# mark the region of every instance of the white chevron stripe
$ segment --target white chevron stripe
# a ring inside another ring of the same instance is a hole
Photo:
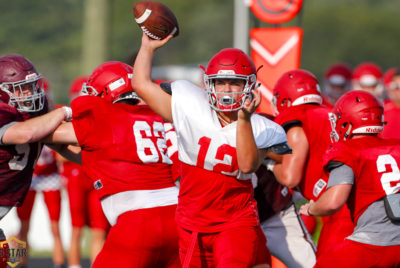
[[[271,101],[273,96],[271,91],[265,86],[261,83],[261,85],[259,87],[260,91],[262,96],[270,101]]]
[[[250,44],[251,48],[255,50],[258,53],[268,62],[272,65],[276,65],[299,41],[299,37],[298,35],[294,35],[286,41],[279,49],[276,53],[272,54],[261,45],[257,40],[253,39],[250,40]]]

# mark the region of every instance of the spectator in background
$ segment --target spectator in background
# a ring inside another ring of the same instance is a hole
[[[28,246],[28,234],[30,226],[30,222],[31,214],[37,192],[41,192],[48,211],[50,222],[51,232],[53,236],[53,258],[54,268],[59,268],[64,266],[64,251],[61,237],[59,224],[61,209],[61,192],[62,184],[56,159],[56,153],[46,146],[44,146],[35,167],[31,185],[23,205],[17,208],[17,215],[21,222],[19,237],[22,241],[26,241]],[[53,109],[54,107],[48,80],[43,79],[43,88],[49,104],[49,109]],[[21,267],[25,267],[27,265],[28,255],[20,263]]]
[[[351,76],[352,72],[350,67],[345,63],[335,63],[328,67],[325,73],[323,82],[324,88],[323,92],[327,102],[332,106],[336,103],[337,99],[346,92],[350,90],[350,86]]]
[[[380,67],[376,63],[370,62],[364,62],[355,67],[352,74],[351,81],[351,90],[364,90],[369,92],[375,95],[379,100],[383,100],[383,94],[382,71]]]
[[[81,240],[84,228],[86,224],[90,229],[91,239],[89,256],[92,264],[100,251],[105,241],[107,232],[110,226],[101,208],[101,204],[91,181],[86,175],[80,165],[76,164],[61,157],[58,158],[61,165],[61,175],[65,178],[66,182],[69,201],[72,228],[69,252],[68,253],[68,260],[69,268],[81,268]],[[87,80],[88,76],[79,76],[70,85],[69,93],[70,101],[81,95],[82,86]]]
[[[398,68],[391,68],[384,74],[384,78],[383,80],[385,88],[385,91],[387,98],[384,102],[384,117],[386,124],[382,133],[382,138],[387,138],[400,140],[400,72]]]

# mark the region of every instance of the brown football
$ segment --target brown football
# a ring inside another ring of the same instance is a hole
[[[163,4],[159,2],[153,1],[143,1],[133,4],[133,12],[135,20],[138,25],[149,37],[153,39],[157,39],[161,40],[168,36],[169,34],[173,34],[174,37],[178,36],[179,32],[179,28],[177,20],[174,14],[168,7]]]

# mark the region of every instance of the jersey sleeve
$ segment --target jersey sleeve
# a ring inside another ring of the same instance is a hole
[[[323,157],[323,167],[326,172],[330,171],[328,169],[331,162],[339,162],[351,167],[355,166],[354,165],[353,161],[358,158],[355,155],[356,152],[350,148],[343,142],[337,142],[339,143],[335,143],[330,147],[328,148]]]
[[[171,106],[173,119],[173,123],[176,130],[182,129],[186,127],[187,111],[191,111],[192,114],[201,114],[205,112],[199,104],[199,100],[205,99],[206,92],[200,88],[196,86],[190,82],[185,80],[178,80],[171,83],[172,97],[171,102]]]
[[[351,167],[350,167],[346,165],[342,165],[338,167],[333,169],[330,173],[327,188],[329,188],[336,185],[347,184],[354,184],[354,173]]]
[[[257,147],[257,148],[262,149],[268,148],[274,145],[285,143],[287,142],[286,134],[283,128],[278,124],[264,117],[257,114],[254,114],[251,118],[252,127],[253,129],[253,133]]]
[[[276,117],[274,121],[278,124],[282,126],[286,132],[292,127],[297,126],[302,126],[303,124],[303,113],[304,115],[303,107],[299,106],[294,106],[287,109],[282,112]]]
[[[0,145],[2,145],[2,138],[7,129],[18,122],[22,120],[19,115],[16,109],[7,104],[3,103],[0,103]]]
[[[80,145],[84,150],[94,150],[98,148],[98,144],[97,136],[92,134],[95,127],[96,120],[95,119],[96,115],[100,109],[103,99],[93,96],[81,96],[76,98],[72,101],[71,106],[73,116],[72,121],[74,128],[75,134]]]

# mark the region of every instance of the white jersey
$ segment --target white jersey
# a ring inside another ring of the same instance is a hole
[[[184,163],[208,170],[243,179],[250,179],[252,176],[244,176],[239,171],[236,159],[236,130],[237,122],[234,122],[222,128],[216,113],[210,106],[206,92],[201,88],[187,81],[181,80],[171,83],[172,91],[172,113],[174,125],[177,135],[177,139],[179,158]],[[256,144],[259,149],[267,148],[287,141],[285,132],[281,126],[260,115],[253,114],[251,118],[253,133]]]

